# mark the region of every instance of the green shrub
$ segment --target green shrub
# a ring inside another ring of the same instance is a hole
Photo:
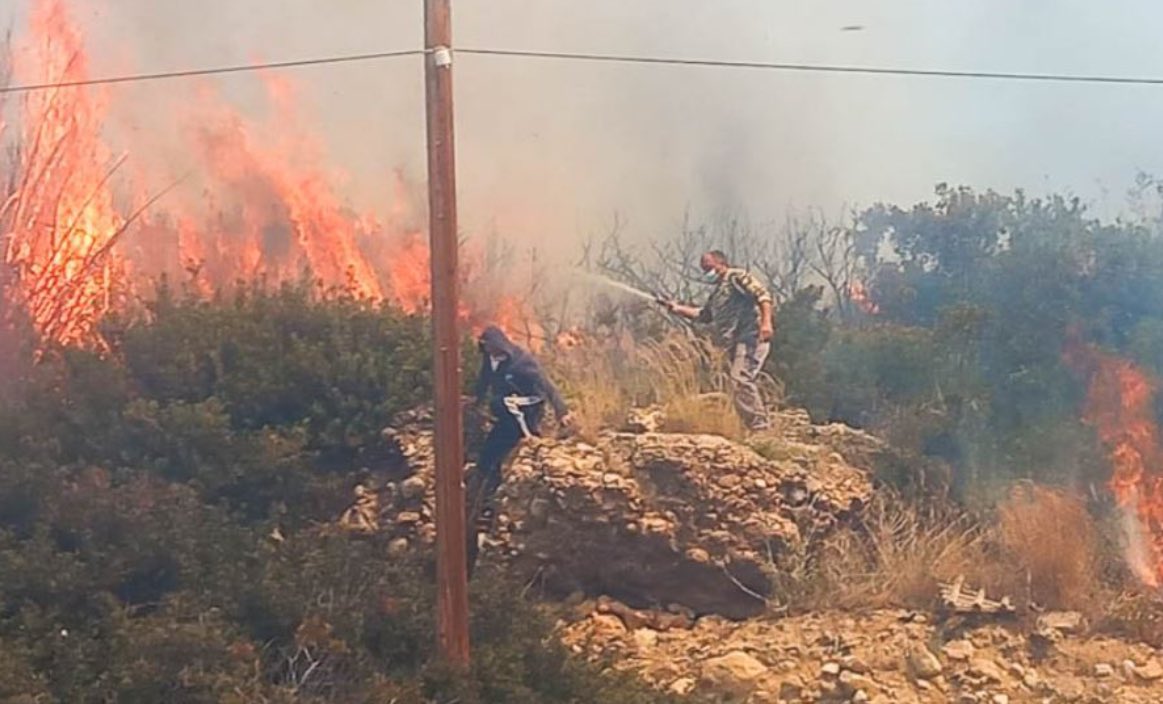
[[[661,700],[637,683],[574,660],[551,638],[551,624],[500,574],[485,574],[474,586],[474,669],[454,674],[441,667],[435,648],[434,581],[429,553],[404,562],[389,560],[384,538],[359,539],[335,534],[327,527],[350,499],[351,483],[364,464],[383,461],[380,432],[394,414],[430,397],[427,325],[423,319],[301,287],[287,287],[271,292],[255,288],[210,301],[175,296],[164,290],[147,320],[110,326],[108,356],[75,350],[49,350],[20,391],[0,397],[0,700],[75,703],[302,704],[382,702],[604,702],[636,704]]]

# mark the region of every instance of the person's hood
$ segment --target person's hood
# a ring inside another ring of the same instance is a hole
[[[520,350],[506,335],[501,329],[494,325],[490,325],[484,329],[478,339],[478,345],[483,351],[485,343],[496,349],[502,350],[505,354],[511,358],[518,356]]]

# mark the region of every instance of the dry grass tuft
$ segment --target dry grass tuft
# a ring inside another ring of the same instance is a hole
[[[946,506],[921,507],[887,491],[881,491],[865,509],[860,525],[843,529],[822,539],[818,550],[807,560],[802,554],[792,558],[792,571],[783,573],[796,584],[776,582],[792,609],[841,608],[883,608],[892,607],[925,608],[934,605],[938,582],[973,573],[984,562],[986,551],[985,535],[968,515]],[[777,571],[786,569],[790,565],[777,565]]]
[[[1103,534],[1080,497],[1061,489],[1026,484],[1015,486],[996,512],[996,520],[990,522],[946,503],[918,504],[881,489],[863,513],[859,524],[818,538],[809,552],[787,553],[775,561],[774,577],[782,605],[794,610],[825,608],[934,607],[939,584],[963,576],[970,586],[986,589],[992,597],[1008,596],[1021,606],[1033,602],[1044,608],[1079,610],[1095,621],[1119,622],[1120,627],[1157,629],[1163,608],[1146,609],[1142,600],[1127,597],[1119,601],[1103,579],[1116,555],[1103,553]],[[1107,614],[1107,609],[1123,604],[1118,614]]]
[[[550,359],[553,375],[569,398],[571,410],[578,424],[579,433],[584,437],[593,438],[601,429],[619,426],[624,420],[627,409],[627,398],[632,393],[620,380],[628,373],[625,357],[615,348],[580,347],[556,354]]]
[[[673,432],[706,433],[737,439],[744,437],[744,429],[731,405],[729,367],[725,354],[705,342],[675,335],[661,341],[620,345],[590,344],[559,352],[550,361],[555,376],[570,395],[574,413],[583,436],[591,436],[603,429],[621,427],[631,407],[659,406],[666,414],[666,429]],[[777,399],[775,384],[767,380],[764,385],[766,398]]]
[[[742,438],[745,430],[731,403],[731,384],[728,372],[728,362],[723,353],[706,343],[675,336],[656,343],[645,343],[637,353],[645,380],[652,392],[651,402],[661,406],[666,415],[667,429],[676,432],[715,434],[734,439]]]
[[[1102,590],[1099,578],[1101,572],[1100,533],[1082,498],[1063,490],[1030,484],[1022,484],[1014,487],[1006,501],[999,507],[995,532],[1002,563],[1008,567],[1005,572],[1008,589],[1013,593],[1048,608],[1090,611]]]

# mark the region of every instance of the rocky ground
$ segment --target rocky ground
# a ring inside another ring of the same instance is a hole
[[[552,603],[563,641],[580,655],[608,660],[615,667],[632,670],[659,688],[706,701],[763,702],[1163,702],[1163,656],[1151,647],[1088,634],[1086,624],[1073,614],[1012,614],[959,617],[892,611],[775,616],[769,605],[771,573],[780,550],[816,539],[857,516],[873,494],[872,466],[881,474],[915,470],[875,438],[843,426],[813,426],[803,413],[783,413],[773,432],[744,446],[716,436],[669,434],[657,414],[635,413],[622,432],[605,433],[594,441],[545,439],[525,445],[510,464],[499,498],[498,525],[481,557],[525,579]],[[351,531],[390,531],[394,554],[434,541],[431,416],[419,411],[401,418],[384,432],[395,450],[394,481],[383,478],[360,488],[357,502],[341,521]]]
[[[1041,635],[1029,635],[1015,623],[989,620],[953,623],[906,611],[876,611],[863,614],[823,613],[781,618],[758,618],[736,622],[712,615],[699,618],[688,628],[682,625],[662,628],[611,602],[586,601],[575,606],[561,622],[562,639],[578,654],[611,660],[615,667],[633,670],[659,688],[709,701],[768,702],[849,702],[918,703],[1095,702],[1132,704],[1163,701],[1163,655],[1149,646],[1086,634],[1084,625],[1067,614],[1057,615],[1059,628],[1044,628]]]
[[[792,439],[773,434],[763,455],[718,436],[636,432],[607,433],[595,441],[543,439],[523,445],[507,469],[504,485],[498,495],[498,525],[481,561],[496,562],[536,583],[547,594],[561,598],[571,594],[609,595],[634,606],[745,618],[764,612],[773,555],[808,536],[820,535],[860,510],[872,494],[869,473],[850,464],[833,446]],[[426,414],[413,414],[386,431],[412,476],[390,485],[366,500],[367,528],[391,531],[399,548],[433,539],[432,435]]]

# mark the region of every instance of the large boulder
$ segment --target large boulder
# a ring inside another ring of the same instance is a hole
[[[772,435],[764,438],[764,457],[749,447],[715,436],[648,432],[603,434],[595,441],[540,439],[523,444],[509,465],[498,500],[497,544],[482,552],[482,562],[499,561],[553,594],[607,594],[637,608],[684,607],[698,614],[713,613],[741,619],[764,610],[773,556],[810,536],[820,536],[864,506],[872,490],[868,472],[849,463],[833,448]],[[412,476],[380,491],[380,526],[415,544],[433,541],[433,475],[431,423],[427,414],[412,413],[384,432]]]

